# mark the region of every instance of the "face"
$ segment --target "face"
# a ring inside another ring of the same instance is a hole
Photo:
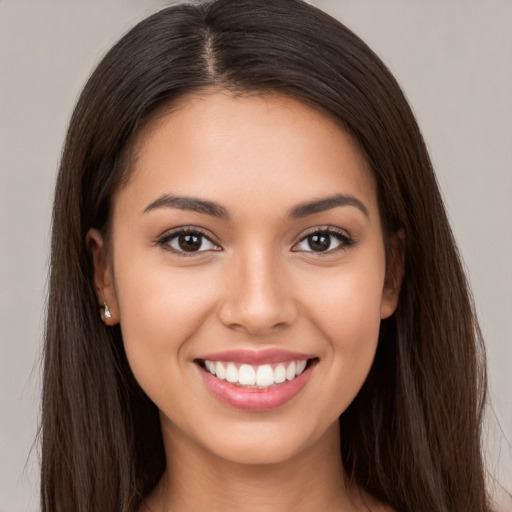
[[[368,373],[376,351],[380,321],[395,311],[398,287],[389,283],[375,182],[357,143],[331,120],[303,104],[284,96],[235,97],[218,92],[186,97],[171,112],[153,121],[138,140],[131,178],[114,198],[110,253],[106,254],[102,234],[92,229],[87,238],[95,262],[95,283],[100,301],[108,303],[112,316],[106,324],[120,323],[128,361],[138,382],[159,409],[166,445],[184,443],[227,460],[244,463],[266,463],[288,460],[322,441],[332,442],[337,435],[337,419],[356,396]]]

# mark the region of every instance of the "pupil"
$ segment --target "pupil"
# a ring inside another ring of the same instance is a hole
[[[318,233],[308,236],[308,242],[311,248],[315,251],[325,251],[329,249],[330,245],[330,235],[325,233]]]
[[[184,251],[190,252],[197,251],[201,246],[201,237],[195,234],[186,234],[180,236],[178,240],[179,246]]]

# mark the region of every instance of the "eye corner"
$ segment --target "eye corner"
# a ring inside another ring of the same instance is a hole
[[[173,229],[164,233],[155,240],[154,245],[161,247],[165,250],[177,256],[192,257],[196,257],[203,256],[208,253],[222,251],[223,249],[219,243],[215,241],[213,235],[200,228],[191,226],[186,226]],[[188,250],[182,246],[180,248],[180,237],[195,237],[196,241],[186,242],[191,244]],[[206,248],[202,247],[206,244],[210,246]]]
[[[291,247],[291,252],[300,253],[306,253],[315,254],[320,256],[325,255],[330,255],[345,251],[354,245],[356,242],[352,236],[345,230],[334,226],[320,226],[311,229],[301,235],[298,241]],[[333,238],[337,241],[335,247],[331,247]],[[309,244],[309,248],[299,246],[302,244]],[[312,247],[312,243],[316,244],[316,249]],[[311,239],[309,237],[317,237],[317,240]],[[324,240],[320,240],[322,237]]]

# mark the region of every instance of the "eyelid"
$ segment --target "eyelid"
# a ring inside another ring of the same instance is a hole
[[[295,242],[291,250],[294,252],[301,252],[312,253],[320,256],[334,253],[345,250],[356,243],[354,239],[345,229],[329,225],[325,225],[323,226],[317,226],[309,229],[305,232],[301,234],[297,242]],[[340,242],[340,246],[333,249],[329,249],[325,251],[306,251],[295,249],[297,245],[304,241],[309,236],[316,233],[325,233],[337,237]]]
[[[201,255],[205,253],[212,252],[222,251],[223,249],[212,234],[203,228],[187,225],[185,226],[180,226],[167,231],[162,234],[156,239],[155,244],[160,246],[172,253],[180,256],[191,257]],[[169,242],[173,239],[183,234],[197,234],[203,237],[217,248],[213,249],[196,251],[189,251],[191,252],[177,250],[170,246]]]
[[[156,239],[155,244],[160,246],[176,255],[190,257],[199,255],[210,252],[222,251],[223,249],[213,234],[203,228],[187,225],[183,226],[179,226],[170,230],[166,231]],[[347,231],[341,228],[329,225],[311,227],[301,234],[298,239],[291,248],[292,252],[302,252],[313,253],[319,256],[333,253],[345,250],[356,242]],[[169,245],[169,241],[180,235],[191,233],[197,234],[203,237],[216,247],[215,249],[204,250],[187,252],[174,249]],[[297,245],[304,241],[307,237],[316,233],[326,233],[337,238],[340,242],[340,246],[333,249],[329,249],[325,251],[307,251],[296,249]]]

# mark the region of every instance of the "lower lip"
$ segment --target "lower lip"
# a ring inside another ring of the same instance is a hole
[[[278,408],[284,405],[291,400],[300,392],[307,382],[315,365],[310,363],[303,373],[291,380],[264,389],[242,387],[219,379],[201,367],[199,369],[202,378],[209,390],[222,402],[227,405],[237,409],[249,411],[266,411]]]

